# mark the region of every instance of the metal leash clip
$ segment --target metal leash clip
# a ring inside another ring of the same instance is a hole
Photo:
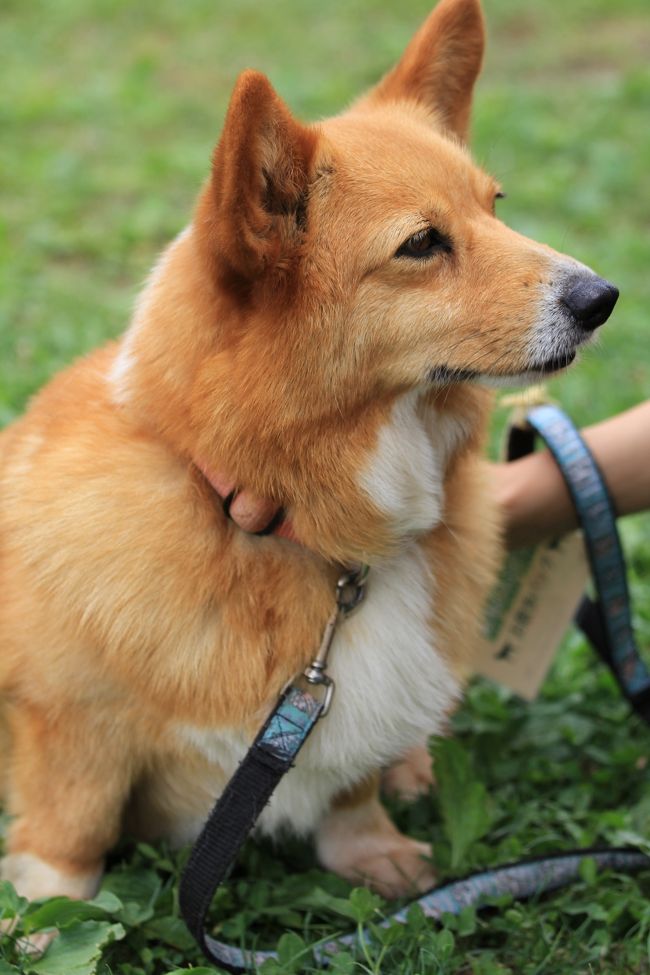
[[[336,589],[336,608],[328,619],[317,655],[302,674],[310,685],[321,685],[325,687],[325,697],[320,717],[324,717],[330,708],[335,689],[335,684],[332,678],[327,675],[326,670],[327,657],[333,640],[337,624],[351,615],[364,600],[369,569],[367,564],[360,564],[345,571],[338,579]]]

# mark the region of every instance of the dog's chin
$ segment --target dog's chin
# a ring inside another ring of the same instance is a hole
[[[554,376],[568,368],[576,359],[577,351],[538,363],[533,364],[526,369],[519,373],[493,374],[483,374],[476,377],[476,381],[493,388],[526,386],[538,383],[545,378]]]
[[[438,367],[432,370],[429,375],[429,380],[432,384],[444,386],[452,383],[473,382],[493,388],[516,387],[531,385],[537,383],[542,379],[556,375],[566,369],[574,362],[577,352],[575,350],[569,353],[537,363],[532,363],[520,372],[512,373],[500,373],[480,372],[468,369],[444,367]]]
[[[502,376],[494,374],[481,376],[480,381],[488,386],[529,386],[550,376],[554,376],[568,368],[575,359],[576,355],[575,351],[538,363],[533,363],[529,368],[517,373],[507,373]]]

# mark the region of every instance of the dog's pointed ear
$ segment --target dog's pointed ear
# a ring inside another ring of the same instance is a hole
[[[237,80],[227,112],[222,134],[214,152],[210,185],[202,201],[203,231],[209,230],[210,241],[218,261],[226,263],[237,276],[249,280],[279,266],[285,270],[299,249],[304,236],[310,167],[316,144],[316,133],[295,120],[266,77],[256,71],[245,71]]]
[[[412,39],[398,64],[358,104],[376,105],[386,101],[415,100],[434,113],[444,127],[463,141],[467,141],[473,88],[481,67],[485,43],[485,29],[480,0],[441,0]]]

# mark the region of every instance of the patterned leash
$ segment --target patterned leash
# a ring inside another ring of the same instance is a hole
[[[337,607],[327,624],[318,655],[303,676],[308,687],[293,685],[284,693],[215,806],[192,851],[180,885],[180,906],[186,923],[209,960],[231,973],[250,970],[277,956],[277,952],[247,950],[215,940],[206,931],[207,913],[216,890],[226,877],[248,835],[283,775],[287,773],[318,719],[327,713],[334,688],[324,668],[336,626],[362,602],[368,567],[362,567],[341,575],[337,587]],[[526,426],[511,428],[508,455],[511,461],[532,451],[537,434],[547,443],[567,484],[582,527],[598,599],[594,603],[585,596],[575,620],[609,666],[633,709],[650,725],[650,673],[639,655],[633,633],[625,564],[617,529],[615,509],[602,475],[582,437],[567,416],[555,406],[545,405],[530,411]],[[445,913],[458,914],[467,906],[479,907],[487,900],[507,893],[519,900],[551,891],[578,879],[581,862],[591,858],[599,868],[628,872],[650,869],[650,858],[633,848],[596,848],[557,854],[496,867],[450,882],[425,894],[417,900],[425,916],[438,919]],[[313,948],[316,960],[322,965],[341,948],[352,947],[369,934],[354,932]],[[407,907],[385,918],[381,926],[406,922]],[[313,696],[310,686],[325,686],[324,698]]]
[[[508,450],[510,460],[533,451],[536,433],[543,439],[556,461],[566,483],[582,529],[592,576],[598,598],[595,602],[585,595],[576,615],[576,622],[614,674],[621,690],[633,708],[646,723],[650,724],[650,674],[641,657],[634,637],[625,562],[616,522],[616,510],[604,478],[584,440],[569,418],[556,405],[546,404],[532,409],[527,417],[528,427],[511,427]]]

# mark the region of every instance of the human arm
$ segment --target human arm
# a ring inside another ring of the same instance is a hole
[[[562,534],[577,526],[577,517],[562,475],[547,449],[512,462],[491,465],[496,499],[504,517],[506,547],[514,548],[535,544],[549,537]],[[583,430],[582,434],[603,473],[619,515],[631,514],[650,507],[650,400],[623,413]]]

